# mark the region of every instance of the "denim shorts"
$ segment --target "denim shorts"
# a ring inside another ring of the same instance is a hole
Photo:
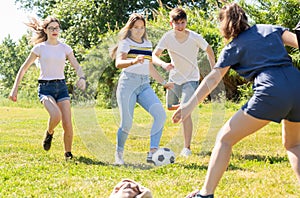
[[[39,80],[38,93],[39,99],[41,102],[43,101],[45,97],[50,96],[54,98],[56,102],[60,102],[66,100],[70,100],[70,96],[69,95],[67,86],[65,80],[52,80],[48,81],[44,80]]]
[[[299,100],[300,96],[300,73],[298,69],[291,65],[292,66],[272,67],[266,68],[257,75],[254,80],[253,86],[254,94],[250,99],[242,108],[243,111],[259,119],[268,120],[280,123],[283,118],[292,122],[300,122],[300,104]]]
[[[166,99],[167,104],[166,104],[168,108],[171,108],[173,104],[174,105],[183,104],[187,102],[192,96],[195,92],[195,91],[198,87],[199,83],[199,81],[188,81],[188,82],[181,84],[183,85],[174,84],[174,88],[170,90],[167,90]]]

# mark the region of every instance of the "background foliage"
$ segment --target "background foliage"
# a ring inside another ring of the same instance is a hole
[[[217,16],[218,8],[223,5],[219,1],[207,0],[194,1],[178,0],[165,1],[161,0],[148,0],[144,1],[134,0],[127,1],[101,0],[94,1],[84,0],[73,1],[67,0],[53,0],[49,1],[29,0],[16,0],[21,9],[35,10],[38,16],[42,19],[49,15],[53,15],[59,18],[62,23],[62,29],[61,36],[65,42],[73,48],[76,56],[85,70],[88,80],[88,90],[84,93],[76,92],[76,87],[73,86],[77,78],[72,68],[67,64],[66,76],[69,87],[71,93],[77,93],[75,97],[87,100],[92,100],[102,107],[111,107],[114,105],[112,100],[118,78],[120,71],[114,67],[114,62],[108,57],[108,49],[117,43],[117,33],[127,20],[129,15],[133,12],[139,12],[144,14],[148,21],[147,30],[149,37],[155,47],[159,39],[166,31],[170,29],[168,14],[171,8],[178,6],[182,6],[187,11],[188,17],[188,28],[201,34],[210,44],[217,55],[225,44],[220,36],[218,28]],[[257,0],[252,4],[247,4],[245,0],[242,0],[238,2],[247,11],[251,24],[258,23],[267,23],[281,25],[291,29],[300,21],[298,17],[300,13],[298,0]],[[9,36],[0,44],[0,85],[1,95],[6,97],[10,90],[17,72],[29,53],[32,46],[28,45],[28,35],[22,37],[18,42],[14,42]],[[252,93],[247,93],[251,84],[245,84],[245,80],[237,75],[234,71],[230,71],[224,78],[227,99],[239,100]],[[37,72],[26,73],[25,76],[32,75],[23,79],[21,87],[22,91],[27,97],[32,96],[37,99],[35,95],[28,92],[35,92],[36,84]],[[199,53],[199,66],[203,77],[209,72],[208,63],[205,54]],[[300,59],[299,50],[290,48],[287,48],[296,66],[300,68]],[[156,82],[152,82],[152,86],[161,98],[163,100],[164,91]],[[167,78],[167,73],[160,68],[157,69]],[[162,58],[168,62],[169,58],[167,55]]]

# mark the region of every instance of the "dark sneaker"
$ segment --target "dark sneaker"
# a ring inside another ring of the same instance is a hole
[[[44,150],[48,151],[50,149],[53,136],[53,134],[49,134],[48,130],[46,133],[46,136],[43,142],[43,144]]]
[[[67,152],[66,151],[65,156],[66,161],[73,159],[73,156],[71,152]]]
[[[201,192],[198,193],[194,196],[191,198],[214,198],[214,194],[212,194],[204,196],[199,193]]]

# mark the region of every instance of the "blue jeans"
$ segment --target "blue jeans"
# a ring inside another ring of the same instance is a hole
[[[126,72],[122,72],[119,79],[118,83],[117,92],[117,100],[120,113],[121,121],[120,126],[117,133],[117,151],[124,151],[124,146],[128,136],[130,130],[132,126],[133,118],[133,114],[136,103],[140,104],[148,113],[150,113],[154,120],[151,128],[150,135],[150,148],[158,148],[160,141],[164,125],[166,118],[166,114],[161,102],[151,87],[149,83],[149,79],[148,75],[140,75],[132,73]]]
[[[64,79],[60,79],[62,80],[49,80],[51,81],[43,80],[39,80],[38,93],[39,98],[41,102],[43,101],[45,97],[50,96],[52,96],[55,100],[56,102],[60,102],[66,100],[70,100],[70,95],[69,97],[68,89],[66,83]]]
[[[188,82],[181,84],[183,85],[174,84],[174,88],[170,90],[167,90],[166,99],[168,109],[169,108],[171,108],[173,104],[174,105],[183,104],[189,101],[189,100],[192,96],[196,90],[199,84],[199,82],[197,81],[188,81]]]

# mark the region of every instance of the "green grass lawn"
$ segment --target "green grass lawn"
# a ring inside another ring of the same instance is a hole
[[[175,164],[160,167],[156,167],[145,162],[149,144],[149,132],[151,117],[142,109],[138,107],[135,111],[134,124],[125,147],[125,166],[113,166],[115,141],[119,120],[118,109],[104,109],[88,107],[73,107],[74,136],[73,151],[76,159],[70,162],[64,161],[64,156],[61,125],[56,129],[51,150],[47,152],[43,150],[42,145],[48,117],[47,113],[39,104],[35,107],[29,107],[21,103],[13,104],[2,102],[0,106],[0,197],[94,197],[107,198],[116,184],[123,178],[130,178],[150,188],[155,198],[182,198],[194,189],[201,187],[205,176],[210,154],[217,131],[222,125],[236,110],[238,106],[232,104],[228,105],[209,103],[203,105],[193,113],[194,125],[194,133],[192,147],[193,155],[187,159],[178,157]],[[295,176],[291,169],[284,149],[281,143],[281,125],[272,123],[257,133],[245,139],[234,147],[230,164],[221,181],[215,193],[215,197],[299,197],[300,189]],[[181,134],[180,125],[171,123],[170,119],[172,112],[167,112],[168,116],[161,142],[161,147],[169,147],[178,155],[182,147],[183,140]]]

